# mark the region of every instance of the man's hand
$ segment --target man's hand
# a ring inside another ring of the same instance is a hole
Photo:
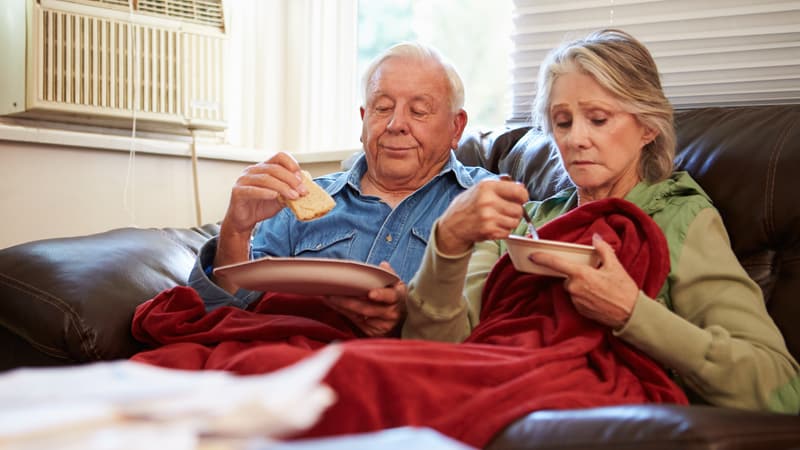
[[[249,234],[258,222],[276,215],[284,206],[279,197],[295,199],[307,193],[300,172],[300,168],[297,163],[290,155],[281,152],[264,162],[247,167],[232,188],[229,206],[223,221],[222,226],[235,233]]]
[[[570,261],[553,254],[534,252],[529,258],[535,263],[563,273],[567,275],[564,285],[565,290],[570,294],[572,301],[579,313],[589,318],[615,329],[619,329],[626,324],[632,313],[640,289],[619,261],[612,247],[596,234],[593,238],[593,243],[599,255],[600,265],[596,268]]]
[[[214,265],[218,267],[248,260],[250,239],[252,231],[258,222],[276,215],[284,206],[280,198],[294,199],[307,193],[298,164],[290,155],[281,152],[264,162],[247,167],[233,186],[227,211],[221,225]],[[219,286],[232,294],[238,287],[223,278],[214,279]]]
[[[368,337],[381,337],[388,336],[401,325],[406,313],[406,303],[407,289],[405,283],[399,281],[392,286],[370,290],[367,297],[353,297],[331,296],[325,298],[325,303],[331,308],[345,316],[365,333]],[[390,265],[386,262],[382,262],[379,266],[394,272]]]
[[[486,240],[503,239],[518,225],[522,217],[522,206],[529,198],[529,193],[522,184],[508,180],[491,179],[482,181],[457,196],[438,221],[436,232],[437,247],[441,252],[451,255],[461,254],[471,249],[474,243]]]

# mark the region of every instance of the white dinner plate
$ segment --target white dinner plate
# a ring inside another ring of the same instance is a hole
[[[286,257],[265,257],[255,260],[214,268],[215,276],[223,276],[243,288],[256,291],[292,293],[306,295],[325,295],[364,296],[369,290],[390,285],[398,281],[400,277],[378,266],[355,261],[318,258]]]

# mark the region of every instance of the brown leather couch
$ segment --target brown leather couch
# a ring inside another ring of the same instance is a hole
[[[36,241],[0,250],[0,371],[16,367],[75,364],[127,357],[142,347],[130,336],[129,323],[135,306],[164,289],[185,282],[199,246],[219,229],[213,223],[197,229],[118,229],[94,235]],[[791,353],[800,360],[800,200],[800,105],[695,109],[676,113],[678,136],[677,168],[689,171],[710,194],[726,221],[735,251],[747,270],[763,289],[768,309],[784,334]],[[498,435],[487,448],[496,449],[758,449],[800,449],[800,416],[750,412],[697,404],[692,406],[644,405],[536,412],[520,419]],[[533,198],[540,199],[556,190],[559,175],[546,140],[536,131],[525,127],[464,136],[457,154],[466,163],[481,165],[525,182]]]

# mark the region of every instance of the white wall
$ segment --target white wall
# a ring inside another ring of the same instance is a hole
[[[128,152],[83,149],[56,145],[48,145],[0,140],[0,244],[0,248],[38,239],[88,234],[126,226],[151,227],[187,227],[196,225],[191,160],[186,157],[139,153],[135,155],[132,176],[127,188],[127,206],[125,202],[127,172],[130,166]],[[251,163],[203,159],[198,162],[202,223],[219,221],[224,215],[231,187],[243,169]],[[338,170],[339,162],[324,163],[303,163],[314,176]]]

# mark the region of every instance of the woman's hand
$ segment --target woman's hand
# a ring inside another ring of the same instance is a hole
[[[527,189],[520,183],[508,180],[496,179],[487,179],[480,182],[458,195],[439,219],[436,230],[436,241],[438,250],[446,254],[455,255],[463,253],[471,249],[474,243],[486,240],[503,239],[518,225],[522,217],[522,205],[530,198]]]
[[[328,306],[346,317],[368,336],[373,337],[382,337],[390,335],[399,328],[405,318],[407,289],[405,283],[399,281],[392,286],[369,290],[367,297],[354,297],[330,296],[325,298],[325,302]],[[386,262],[381,262],[380,267],[394,272],[390,265]]]
[[[593,244],[598,252],[600,264],[595,268],[569,261],[556,255],[537,252],[530,256],[531,261],[568,275],[563,286],[570,295],[573,303],[580,314],[615,329],[619,329],[626,324],[631,315],[639,293],[639,288],[621,264],[612,247],[596,234],[593,238]]]

